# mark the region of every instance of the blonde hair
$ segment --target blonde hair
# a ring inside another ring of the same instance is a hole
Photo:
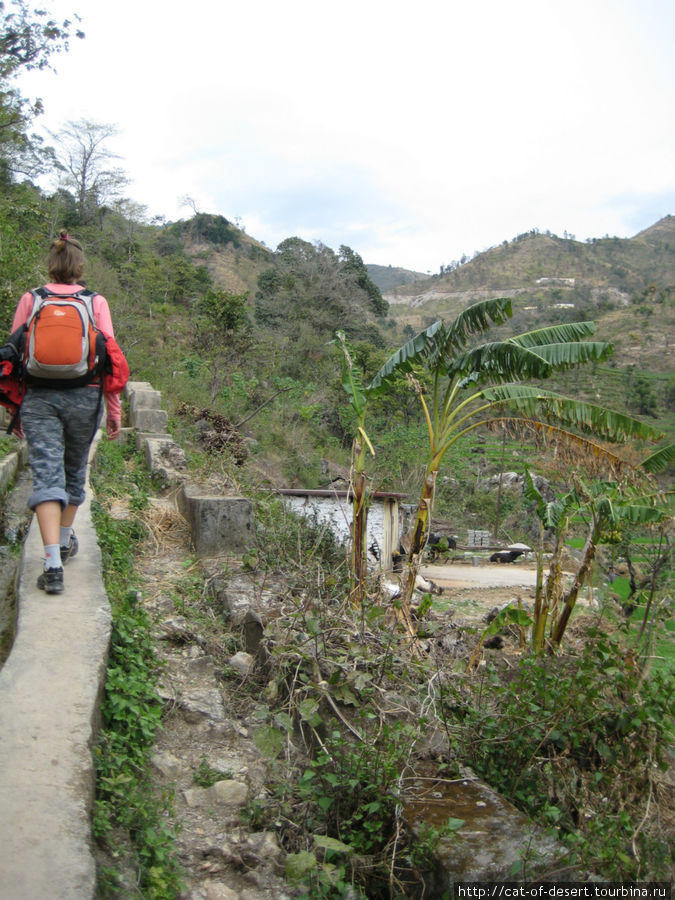
[[[53,283],[68,284],[74,284],[79,283],[84,269],[85,258],[81,244],[75,239],[70,237],[66,230],[61,230],[58,238],[53,241],[50,248],[47,264],[50,278]]]

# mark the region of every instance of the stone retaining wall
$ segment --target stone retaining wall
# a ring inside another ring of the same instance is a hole
[[[253,506],[249,499],[239,496],[228,496],[215,491],[212,487],[189,483],[185,453],[167,433],[168,415],[161,407],[161,393],[146,382],[129,382],[126,389],[131,425],[136,431],[137,447],[144,451],[147,466],[151,474],[166,486],[180,485],[176,503],[190,526],[193,545],[198,556],[204,557],[243,552],[250,543],[253,531]]]

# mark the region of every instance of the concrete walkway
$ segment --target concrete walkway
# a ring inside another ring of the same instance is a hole
[[[104,683],[112,616],[101,578],[101,556],[92,524],[89,494],[74,523],[80,546],[78,555],[65,567],[65,593],[51,596],[37,589],[36,580],[42,568],[42,545],[36,520],[32,522],[24,547],[19,576],[17,633],[12,650],[0,674],[0,899],[7,900],[89,900],[96,894],[96,870],[91,841],[91,809],[94,791],[94,773],[91,749],[95,739],[100,695]]]

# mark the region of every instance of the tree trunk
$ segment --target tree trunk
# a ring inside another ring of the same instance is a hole
[[[407,562],[407,576],[403,588],[400,600],[401,608],[401,616],[411,636],[416,633],[410,611],[410,604],[421,565],[423,552],[427,539],[437,473],[437,469],[433,469],[426,476],[421,497],[418,506],[416,519]]]
[[[545,632],[548,617],[556,613],[560,599],[562,580],[562,555],[568,528],[566,519],[560,531],[556,536],[555,548],[550,562],[548,577],[543,592],[543,598],[540,604],[539,617],[535,611],[535,625],[533,631],[533,648],[537,653],[543,649]]]
[[[548,613],[548,607],[545,608],[545,597],[543,587],[543,537],[544,531],[543,524],[540,523],[539,532],[539,541],[537,553],[537,565],[535,599],[534,615],[531,641],[532,649],[539,654],[543,646],[543,639],[546,620]]]
[[[591,521],[589,532],[585,545],[580,566],[572,585],[564,597],[562,613],[552,629],[551,640],[555,648],[559,647],[570,617],[573,610],[579,593],[589,573],[595,554],[600,531],[599,523],[594,517]]]
[[[352,604],[361,606],[365,594],[367,573],[366,539],[367,531],[366,496],[367,479],[364,471],[357,471],[354,478],[353,495],[353,526],[352,567],[354,582],[352,592]]]
[[[502,486],[504,470],[505,449],[506,439],[506,429],[504,425],[502,425],[502,446],[500,470],[496,507],[495,523],[493,537],[496,541],[498,537],[500,519],[500,515],[502,491]]]

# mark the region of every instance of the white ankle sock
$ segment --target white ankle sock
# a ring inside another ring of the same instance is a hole
[[[45,561],[44,566],[45,570],[52,568],[60,568],[62,565],[59,543],[52,545],[44,545],[45,557]]]
[[[72,527],[70,526],[65,527],[61,525],[60,530],[60,547],[68,547],[70,541],[70,537],[72,532]]]

